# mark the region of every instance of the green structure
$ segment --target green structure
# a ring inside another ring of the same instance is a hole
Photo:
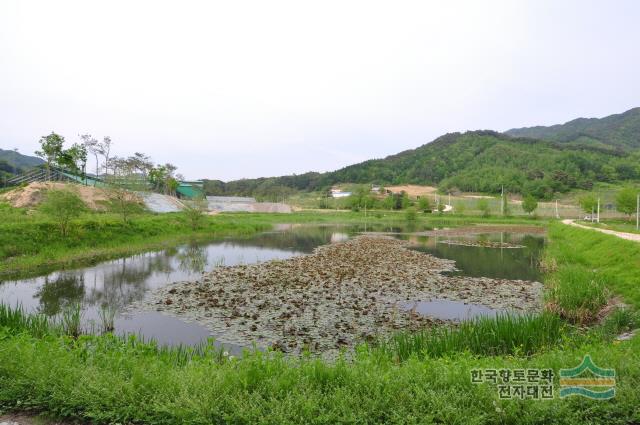
[[[204,196],[204,190],[202,181],[181,181],[176,191],[177,196],[180,198],[190,199],[199,198]]]

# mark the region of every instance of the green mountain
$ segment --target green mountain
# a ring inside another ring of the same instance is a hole
[[[0,149],[0,181],[9,178],[13,175],[21,173],[31,168],[44,163],[42,159],[36,157],[24,155],[12,150],[6,150]]]
[[[335,183],[416,184],[436,185],[446,190],[453,190],[498,193],[502,187],[513,193],[530,193],[542,199],[550,199],[555,192],[565,192],[574,188],[589,188],[597,181],[613,182],[640,178],[640,154],[625,152],[619,149],[581,144],[562,143],[517,137],[491,131],[473,131],[462,134],[454,133],[445,135],[428,144],[381,159],[370,160],[327,173],[315,173],[267,178],[238,180],[225,183],[220,181],[205,181],[205,189],[209,194],[224,195],[250,195],[264,197],[295,191],[325,190]]]
[[[13,150],[6,150],[0,149],[0,161],[4,161],[9,164],[16,167],[24,169],[31,168],[44,163],[42,159],[34,156],[30,156],[21,154]]]
[[[510,135],[520,137],[526,137],[568,144],[597,146],[614,149],[622,149],[626,150],[640,148],[640,108],[634,108],[623,113],[612,115],[602,118],[580,118],[561,124],[546,127],[540,126],[512,129],[505,132]]]

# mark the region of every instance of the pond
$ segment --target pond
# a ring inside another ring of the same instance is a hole
[[[544,245],[544,236],[537,234],[500,233],[454,236],[419,236],[403,233],[403,226],[384,227],[364,224],[343,226],[278,225],[273,231],[261,233],[247,238],[230,238],[202,243],[189,244],[100,263],[94,266],[51,273],[40,277],[0,282],[0,302],[11,306],[20,305],[28,312],[39,312],[55,318],[69,304],[80,303],[83,307],[83,320],[85,331],[99,328],[101,309],[105,306],[116,308],[115,329],[118,334],[137,334],[147,339],[154,339],[161,344],[195,344],[214,336],[206,327],[157,312],[128,311],[127,306],[142,299],[152,291],[174,282],[196,280],[205,272],[218,267],[285,259],[310,253],[320,245],[342,242],[362,232],[382,232],[410,241],[415,249],[443,258],[455,260],[458,271],[452,273],[463,275],[530,280],[539,280],[538,259]],[[475,242],[480,241],[502,241],[523,247],[519,248],[497,248],[450,244],[452,239]],[[447,317],[461,307],[438,302],[433,314]],[[240,347],[228,346],[232,352],[240,352]],[[472,310],[485,311],[474,307],[463,309],[467,313]],[[413,300],[419,303],[427,303],[435,300]],[[430,229],[417,229],[428,233]]]

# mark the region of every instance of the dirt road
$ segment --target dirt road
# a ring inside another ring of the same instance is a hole
[[[640,242],[640,234],[629,233],[597,228],[583,225],[574,222],[574,220],[569,219],[565,219],[561,221],[564,224],[570,225],[586,229],[594,230],[599,232],[616,236],[623,239],[631,240],[636,242]]]

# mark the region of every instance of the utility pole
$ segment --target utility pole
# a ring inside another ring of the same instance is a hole
[[[558,211],[558,201],[556,198],[555,202],[555,206],[556,218],[559,219],[560,217]]]
[[[501,191],[501,215],[504,215],[504,187],[502,184]]]
[[[640,228],[640,194],[638,194],[637,196],[637,200],[636,219],[636,230],[639,230]]]
[[[598,198],[597,203],[597,223],[600,223],[600,198]]]

